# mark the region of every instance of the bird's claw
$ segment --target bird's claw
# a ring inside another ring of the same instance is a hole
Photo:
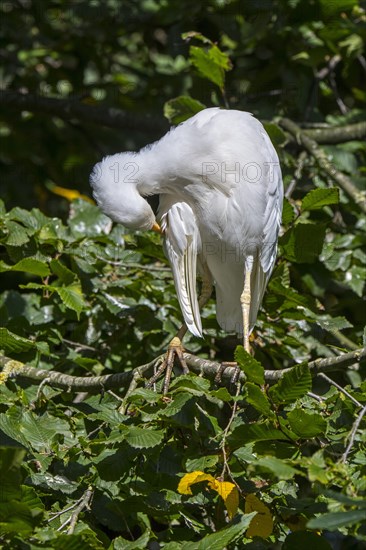
[[[178,337],[174,337],[171,341],[169,345],[168,350],[160,366],[157,371],[148,381],[144,387],[149,388],[153,386],[163,373],[165,370],[165,375],[163,387],[163,395],[167,394],[169,389],[170,381],[175,359],[177,357],[183,372],[183,374],[188,374],[189,370],[183,354],[183,347],[181,341]]]
[[[215,377],[214,381],[216,384],[220,384],[222,380],[222,376],[227,367],[234,368],[234,370],[233,374],[231,378],[231,384],[235,385],[237,382],[239,377],[240,371],[240,370],[236,362],[222,362],[220,365]]]

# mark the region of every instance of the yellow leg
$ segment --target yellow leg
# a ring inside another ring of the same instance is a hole
[[[243,320],[243,341],[244,349],[250,354],[249,333],[249,320],[251,300],[251,275],[253,263],[253,257],[249,256],[246,260],[245,264],[244,287],[243,291],[240,298],[242,310]]]

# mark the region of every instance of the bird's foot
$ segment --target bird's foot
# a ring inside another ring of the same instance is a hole
[[[219,368],[215,377],[214,381],[216,384],[220,384],[222,380],[222,376],[227,367],[232,368],[233,368],[233,373],[230,382],[235,386],[239,378],[240,370],[236,362],[222,362]]]
[[[184,374],[188,374],[189,370],[183,355],[184,350],[181,341],[178,337],[174,337],[171,341],[168,347],[168,350],[160,366],[157,371],[147,382],[145,387],[149,388],[153,386],[163,373],[165,372],[165,375],[163,387],[163,395],[167,394],[169,389],[170,381],[175,359],[177,358]]]

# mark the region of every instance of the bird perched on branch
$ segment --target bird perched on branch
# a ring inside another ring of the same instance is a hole
[[[262,124],[249,113],[209,107],[171,130],[158,141],[136,152],[126,152],[106,157],[94,167],[90,180],[95,199],[104,213],[127,228],[138,230],[160,229],[154,214],[145,197],[154,194],[159,194],[158,218],[163,236],[165,252],[172,268],[176,290],[186,327],[196,336],[202,336],[200,309],[209,298],[214,284],[216,291],[216,309],[218,323],[225,331],[243,333],[244,348],[249,352],[249,335],[255,323],[264,292],[275,262],[282,209],[283,187],[278,156]],[[203,280],[200,299],[197,294],[196,281],[197,271]],[[184,335],[185,327],[178,334]]]

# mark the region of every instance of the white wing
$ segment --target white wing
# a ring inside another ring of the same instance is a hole
[[[251,280],[252,282],[252,289],[250,319],[251,331],[256,321],[257,315],[267,285],[274,267],[276,261],[278,236],[281,224],[283,200],[283,188],[281,171],[278,157],[274,148],[266,132],[263,130],[262,135],[267,148],[268,170],[267,178],[268,184],[266,191],[266,205],[264,216],[263,240],[259,250],[259,257],[255,258],[253,268]]]
[[[169,260],[172,268],[175,286],[178,299],[185,322],[190,332],[196,336],[202,337],[202,328],[196,289],[196,278],[197,254],[200,248],[200,237],[194,214],[192,209],[186,202],[175,202],[167,196],[162,196],[159,211],[159,217],[161,217],[161,225],[164,232],[164,245],[165,253]]]

